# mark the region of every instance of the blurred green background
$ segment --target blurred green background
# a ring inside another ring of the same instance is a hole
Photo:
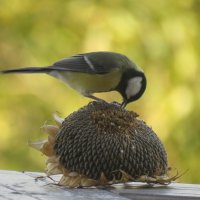
[[[199,169],[200,161],[200,79],[199,55],[200,51],[200,0],[170,0],[166,1],[154,0],[150,1],[146,0],[117,0],[113,1],[103,0],[99,1],[79,0],[62,0],[58,1],[52,0],[45,1],[25,0],[0,0],[0,69],[6,69],[14,67],[33,66],[46,66],[60,59],[77,53],[102,50],[120,52],[128,56],[144,69],[148,80],[148,85],[145,95],[138,101],[129,105],[127,109],[136,111],[154,130],[162,140],[168,152],[169,164],[172,168],[177,168],[179,172],[189,171],[178,181],[192,183],[200,183],[200,173]],[[43,171],[45,167],[44,161],[45,157],[27,146],[27,141],[40,139],[46,136],[39,128],[46,122],[53,123],[52,112],[59,111],[62,118],[88,103],[89,99],[82,97],[76,92],[55,79],[45,75],[9,75],[0,77],[0,169]],[[108,101],[121,100],[120,94],[113,92],[96,95]]]

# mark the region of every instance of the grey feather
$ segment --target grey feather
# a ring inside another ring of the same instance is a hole
[[[116,53],[112,52],[90,52],[92,53],[78,54],[68,58],[63,59],[54,63],[53,65],[46,67],[30,67],[14,69],[0,71],[0,73],[8,74],[9,73],[50,73],[53,71],[68,71],[84,73],[97,74],[104,74],[108,73],[114,69],[119,69],[123,67],[130,67],[132,63],[127,57],[121,54]]]
[[[57,62],[53,64],[52,69],[55,67],[59,70],[64,70],[69,71],[86,73],[99,74],[104,74],[108,73],[114,69],[118,68],[122,68],[122,65],[127,65],[128,63],[128,58],[120,54],[111,52],[92,52],[90,53],[80,54],[73,56],[69,58],[66,58]]]

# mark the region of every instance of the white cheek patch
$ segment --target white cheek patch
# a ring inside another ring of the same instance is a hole
[[[125,92],[128,99],[131,97],[136,95],[141,90],[142,86],[142,77],[136,77],[132,78],[129,80],[128,81],[127,87]]]

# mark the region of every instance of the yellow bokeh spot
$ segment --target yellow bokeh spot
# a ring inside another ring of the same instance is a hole
[[[13,127],[9,126],[9,123],[4,119],[8,119],[8,115],[7,115],[3,112],[1,112],[0,115],[0,130],[1,128],[0,141],[1,141],[0,144],[1,144],[0,146],[0,150],[7,146],[9,144],[11,135],[10,135],[12,128]]]
[[[179,120],[185,117],[192,111],[194,104],[193,98],[193,94],[190,89],[189,87],[185,86],[179,86],[173,90],[169,96],[169,102],[171,109],[172,114],[175,119]]]

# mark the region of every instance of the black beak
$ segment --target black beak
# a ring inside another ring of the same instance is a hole
[[[121,108],[125,108],[128,103],[129,102],[125,99],[124,99],[121,105]]]

